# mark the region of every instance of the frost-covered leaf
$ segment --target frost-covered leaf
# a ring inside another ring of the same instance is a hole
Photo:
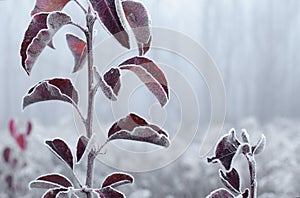
[[[244,192],[242,194],[242,198],[248,198],[249,196],[249,189],[247,187]]]
[[[77,143],[76,156],[77,164],[80,161],[82,157],[86,150],[87,145],[89,140],[87,137],[83,136],[82,136],[78,139]]]
[[[141,55],[146,54],[147,50],[144,51],[144,45],[146,45],[150,46],[151,38],[150,40],[151,35],[150,30],[150,23],[148,13],[144,5],[140,2],[139,2],[128,0],[122,2],[122,6],[125,14],[125,16],[129,24],[132,29],[135,36],[137,42],[140,47],[139,48],[140,50],[143,49],[143,52],[139,54]]]
[[[138,43],[139,52],[139,56],[143,56],[145,54],[149,51],[152,39],[152,36],[150,36],[150,38],[148,42],[149,43]]]
[[[67,24],[71,22],[71,18],[67,14],[60,12],[54,12],[50,13],[42,13],[34,15],[34,16],[25,34],[22,44],[20,53],[22,58],[22,65],[29,76],[33,66],[38,57],[44,49],[52,39],[56,32],[62,27]]]
[[[68,46],[72,53],[74,57],[74,61],[75,63],[74,67],[73,72],[74,73],[78,71],[82,68],[86,61],[87,53],[87,47],[86,42],[76,36],[71,34],[67,34],[66,37],[67,42]]]
[[[104,198],[125,198],[124,194],[115,189],[110,187],[105,187],[107,188],[103,188],[99,190],[95,190],[95,193],[99,196],[97,197]]]
[[[221,180],[226,187],[230,190],[237,193],[240,192],[240,178],[239,174],[235,168],[232,168],[231,171],[224,173],[221,169],[220,171],[220,175],[219,175]]]
[[[244,129],[242,129],[241,138],[242,136],[242,141],[245,143],[249,143],[249,136],[248,132]]]
[[[121,22],[117,12],[117,9],[115,0],[89,0],[93,8],[97,13],[102,23],[111,34],[118,40],[121,45],[129,49],[130,48],[129,39],[128,33],[125,30]]]
[[[266,141],[266,136],[265,138],[264,134],[262,134],[261,137],[258,142],[253,148],[253,154],[259,154],[265,149]]]
[[[119,69],[113,68],[106,72],[104,76],[104,81],[101,76],[97,70],[95,66],[94,68],[94,75],[97,82],[99,86],[107,98],[108,98],[113,101],[115,101],[117,100],[117,96],[120,89],[121,84],[120,81],[120,74]]]
[[[231,130],[228,134],[222,137],[217,144],[215,151],[215,156],[211,158],[207,158],[208,162],[213,162],[213,163],[219,160],[226,170],[230,170],[231,169],[232,161],[235,156],[240,145],[240,142],[236,139],[235,132],[234,130]]]
[[[45,142],[57,156],[59,156],[62,160],[66,162],[71,169],[73,169],[73,156],[71,151],[67,144],[62,140],[60,139],[54,139],[53,141],[49,140]]]
[[[11,153],[11,149],[8,147],[6,147],[3,151],[3,157],[5,162],[8,163],[10,160]]]
[[[43,198],[56,198],[56,197],[59,193],[63,191],[67,191],[67,189],[52,189],[48,191],[43,195]]]
[[[63,9],[64,7],[70,0],[36,0],[36,3],[34,8],[31,13],[31,15],[33,15],[40,12],[46,12],[59,11]]]
[[[147,58],[143,57],[134,57],[127,60],[120,64],[120,66],[119,66],[121,70],[128,70],[134,72],[147,87],[155,96],[158,100],[160,102],[161,106],[164,106],[167,102],[169,95],[168,84],[165,76],[162,70],[151,60]]]
[[[218,189],[210,193],[211,194],[206,197],[207,198],[234,198],[234,195],[230,193],[230,192],[225,189],[221,188],[222,189]]]
[[[133,183],[134,180],[132,176],[128,174],[124,173],[114,173],[112,174],[108,176],[107,176],[102,185],[102,188],[110,186],[112,187],[116,187],[122,185],[130,183]]]
[[[61,186],[50,182],[42,181],[32,181],[31,183],[30,181],[29,187],[32,188],[36,188],[47,189],[58,188]]]
[[[108,133],[108,136],[109,140],[114,140],[119,139],[130,140],[146,142],[162,146],[168,147],[170,144],[168,137],[168,134],[157,126],[150,124],[147,123],[144,119],[133,113],[130,113],[129,115],[124,118],[121,119],[113,124]]]
[[[68,188],[68,187],[72,187],[73,186],[69,179],[62,175],[54,173],[49,174],[45,175],[44,175],[37,178],[36,180],[39,181],[44,181],[49,182],[60,185],[60,186]]]
[[[69,79],[67,79],[53,78],[55,79],[45,80],[39,83],[30,89],[27,94],[23,99],[23,108],[27,107],[28,105],[33,104],[39,102],[53,100],[58,100],[66,102],[73,104],[78,104],[78,94],[72,83]]]

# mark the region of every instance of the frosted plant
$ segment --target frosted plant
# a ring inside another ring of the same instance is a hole
[[[222,188],[218,189],[210,193],[207,198],[256,198],[257,196],[257,189],[256,166],[255,155],[260,154],[264,150],[266,143],[266,139],[263,133],[256,145],[250,145],[249,140],[249,135],[246,130],[242,130],[242,134],[241,135],[242,141],[239,141],[236,137],[234,128],[229,133],[223,136],[219,141],[215,149],[215,157],[207,158],[208,162],[216,163],[219,162],[223,166],[225,170],[219,170],[219,176],[222,182],[228,189]],[[238,172],[232,165],[235,158],[239,153],[245,156],[247,160],[249,169],[250,188],[241,189],[241,180]]]

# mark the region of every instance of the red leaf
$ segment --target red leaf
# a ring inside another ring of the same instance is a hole
[[[27,135],[25,134],[19,134],[15,139],[18,145],[21,149],[22,151],[23,149],[23,151],[27,149],[27,138],[26,140]]]
[[[107,188],[103,188],[99,190],[95,190],[95,191],[100,197],[101,198],[125,198],[125,196],[120,192],[115,189],[110,187],[105,187]]]
[[[19,133],[17,130],[16,124],[14,120],[12,118],[9,122],[9,128],[11,136],[14,138],[18,145],[23,151],[26,150],[27,146],[27,137],[30,133],[32,127],[30,122],[27,123],[27,128],[25,132],[23,133]]]
[[[79,162],[80,161],[82,157],[85,152],[89,139],[87,137],[83,136],[82,136],[78,139],[77,146],[77,153],[76,151],[77,162]]]
[[[238,147],[240,146],[240,142],[236,139],[235,132],[234,130],[231,130],[227,135],[223,136],[217,144],[215,151],[215,156],[211,158],[207,158],[208,162],[216,162],[216,160],[219,160],[226,170],[230,170],[231,168],[232,161],[235,156],[237,153]]]
[[[147,58],[143,57],[136,57],[129,59],[120,64],[120,69],[124,70],[128,70],[134,72],[155,96],[158,100],[160,102],[161,106],[165,105],[169,97],[169,93],[167,81],[165,76],[162,70],[151,60]]]
[[[61,186],[50,182],[40,181],[32,181],[31,183],[30,181],[29,187],[32,188],[36,188],[47,189],[58,188]]]
[[[6,147],[3,152],[3,157],[5,162],[8,163],[10,160],[11,153],[11,149],[8,147]]]
[[[152,36],[150,36],[150,38],[148,42],[149,43],[138,43],[139,53],[140,56],[142,56],[148,52],[150,48],[150,45],[152,40]]]
[[[244,198],[248,198],[249,196],[249,189],[247,187],[243,193],[242,192],[242,197]]]
[[[59,139],[55,139],[52,141],[46,141],[45,143],[50,147],[52,151],[64,161],[68,164],[71,169],[73,169],[73,156],[71,151],[68,146],[63,140]]]
[[[34,15],[34,16],[25,34],[22,44],[20,53],[22,58],[22,65],[28,75],[29,75],[36,60],[43,50],[51,41],[56,32],[63,26],[71,22],[71,17],[61,12],[54,12],[52,13],[42,13]]]
[[[5,178],[6,183],[8,188],[11,189],[13,188],[13,179],[12,175],[7,175]]]
[[[27,122],[27,126],[25,134],[28,135],[30,135],[32,128],[32,126],[31,122]]]
[[[122,139],[126,140],[130,140],[146,142],[162,146],[168,147],[170,143],[168,138],[168,134],[158,127],[154,125],[150,124],[147,123],[144,119],[133,113],[131,113],[126,117],[113,124],[108,133],[108,136],[109,140]]]
[[[67,189],[52,189],[48,191],[43,195],[43,198],[56,198],[56,197],[58,194],[59,193],[62,191],[67,191]]]
[[[228,172],[224,173],[221,169],[220,172],[220,176],[221,180],[227,188],[236,193],[239,193],[240,191],[240,179],[239,174],[235,168],[232,168],[232,170]]]
[[[70,0],[37,0],[34,8],[31,13],[31,15],[33,15],[40,12],[46,12],[59,11],[63,9],[64,7]]]
[[[234,198],[234,195],[233,195],[228,191],[225,189],[221,189],[223,188],[219,189],[218,189],[210,193],[211,194],[206,197],[208,198]]]
[[[60,185],[60,186],[68,188],[68,187],[72,187],[73,186],[69,179],[62,175],[54,173],[50,174],[49,174],[38,177],[36,180],[40,181],[44,181],[49,182]]]
[[[125,184],[129,183],[133,183],[133,177],[131,175],[123,173],[114,173],[112,174],[108,176],[107,176],[102,185],[102,188],[109,186],[115,187]]]
[[[58,100],[66,102],[73,104],[78,104],[78,94],[76,90],[69,79],[64,79],[56,78],[54,79],[46,80],[39,83],[33,87],[29,90],[27,95],[23,98],[23,108],[27,107],[29,105],[39,102],[51,100]]]
[[[66,38],[69,48],[71,51],[74,57],[75,67],[74,65],[73,73],[74,73],[80,70],[86,62],[87,52],[86,42],[75,36],[71,34],[67,34],[66,37]]]
[[[122,25],[119,17],[117,11],[115,0],[90,0],[91,5],[92,5],[94,10],[97,12],[99,17],[101,21],[109,32],[118,40],[121,45],[129,49],[130,47],[129,41],[129,37],[127,33]]]
[[[129,0],[127,0],[122,2],[122,6],[125,14],[125,16],[129,24],[132,29],[136,39],[138,45],[141,45],[140,50],[144,48],[144,44],[150,46],[151,38],[150,40],[151,35],[150,30],[150,23],[148,15],[148,13],[145,7],[142,3]],[[140,55],[141,55],[145,54],[148,50],[147,49],[140,53]]]

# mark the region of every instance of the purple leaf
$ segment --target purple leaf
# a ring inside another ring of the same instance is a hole
[[[238,173],[236,169],[234,168],[232,168],[231,171],[224,173],[221,169],[220,172],[220,178],[224,185],[230,190],[236,193],[239,193],[240,191],[240,178]]]
[[[134,72],[155,96],[158,100],[160,102],[161,106],[165,105],[169,97],[169,95],[168,84],[165,76],[162,70],[151,60],[147,58],[143,57],[136,57],[129,59],[120,64],[120,69],[124,70],[128,70]]]
[[[45,80],[36,85],[29,90],[27,95],[23,98],[23,108],[27,107],[28,105],[39,102],[51,100],[58,100],[70,103],[74,105],[74,104],[78,104],[78,94],[76,90],[69,79],[64,79],[57,78],[49,80]]]
[[[89,139],[87,137],[83,136],[81,136],[78,140],[77,144],[77,148],[76,146],[77,150],[76,154],[77,164],[81,159],[82,157],[85,152]]]
[[[123,173],[114,173],[112,174],[108,176],[107,176],[102,185],[102,188],[109,187],[107,186],[115,187],[125,184],[129,183],[133,183],[133,177],[131,175]]]
[[[93,8],[97,13],[101,21],[108,31],[118,40],[121,45],[129,49],[130,47],[129,41],[129,37],[122,24],[118,15],[115,0],[89,0]]]
[[[3,157],[5,162],[8,163],[10,160],[11,153],[11,149],[8,147],[6,147],[3,152]]]
[[[5,178],[6,183],[8,188],[11,189],[13,188],[13,179],[12,175],[7,175]]]
[[[62,27],[67,24],[71,22],[71,17],[61,12],[53,12],[51,13],[43,13],[34,15],[34,16],[25,34],[24,40],[23,40],[20,53],[22,57],[22,65],[29,76],[33,66],[38,57],[44,49],[51,41],[56,32]]]
[[[101,198],[125,198],[125,196],[120,192],[115,189],[110,187],[105,187],[107,188],[103,188],[99,190],[95,190],[95,194],[96,192],[100,197]]]
[[[265,148],[266,142],[266,138],[262,133],[261,137],[257,143],[256,146],[253,147],[253,154],[258,155],[256,154],[260,154]]]
[[[144,48],[144,44],[150,46],[151,38],[150,40],[151,35],[150,30],[150,23],[147,10],[143,4],[139,2],[128,0],[122,2],[122,6],[125,14],[125,16],[129,24],[132,29],[135,36],[137,42],[140,47],[141,44],[140,50]],[[141,55],[145,54],[148,50],[144,51],[143,49],[143,52],[139,54]]]
[[[55,139],[52,141],[46,141],[45,143],[50,147],[52,151],[64,161],[66,162],[71,169],[73,169],[73,156],[71,151],[68,146],[63,140],[59,139]]]
[[[152,40],[152,36],[150,36],[150,38],[148,42],[149,43],[138,43],[139,52],[139,56],[143,56],[145,54],[149,51],[151,42]]]
[[[154,125],[150,124],[147,123],[144,119],[133,113],[131,113],[126,117],[113,124],[108,133],[108,136],[109,140],[114,140],[119,139],[130,140],[146,142],[162,146],[168,147],[170,144],[168,137],[168,134],[158,127]]]
[[[61,186],[50,182],[40,181],[32,181],[31,183],[30,181],[29,187],[32,188],[38,188],[47,189],[58,188]]]
[[[69,179],[62,175],[54,173],[50,174],[41,176],[36,179],[38,181],[44,181],[49,182],[60,185],[60,186],[68,188],[68,187],[72,187],[73,186]]]
[[[43,198],[56,198],[56,197],[58,194],[59,193],[62,191],[67,191],[67,189],[52,189],[48,191],[43,195]]]
[[[249,189],[247,187],[243,193],[242,192],[242,197],[244,198],[248,198],[249,196]]]
[[[80,70],[86,62],[87,52],[86,42],[75,36],[71,34],[67,34],[66,37],[67,42],[68,46],[72,53],[74,57],[75,67],[74,65],[73,73],[74,73]]]
[[[226,189],[220,188],[222,189],[218,189],[210,193],[211,194],[206,197],[207,198],[234,198],[234,195],[233,195],[228,191]]]
[[[11,136],[14,138],[17,144],[22,151],[26,150],[27,148],[27,136],[31,134],[30,133],[32,128],[32,126],[30,122],[27,122],[27,127],[25,132],[23,133],[18,133],[16,125],[15,120],[11,119],[9,122],[9,128]]]
[[[97,70],[95,66],[94,68],[94,75],[96,79],[99,86],[107,98],[108,98],[113,101],[115,101],[117,100],[117,96],[121,85],[120,82],[120,74],[119,69],[112,68],[110,71],[106,72],[104,76],[104,81],[101,76]]]
[[[234,130],[231,130],[228,134],[222,137],[217,144],[215,151],[215,156],[211,158],[207,158],[208,162],[212,162],[215,163],[218,159],[227,171],[231,169],[231,167],[233,159],[237,153],[237,151],[240,145],[240,142],[236,139],[235,132]]]
[[[64,7],[70,0],[37,0],[34,8],[31,13],[31,15],[33,15],[40,12],[46,12],[59,11],[63,9]]]

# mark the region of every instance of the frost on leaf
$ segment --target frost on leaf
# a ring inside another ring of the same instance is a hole
[[[70,168],[73,169],[73,156],[71,151],[67,144],[62,140],[60,139],[55,139],[52,141],[50,140],[45,142],[55,154],[59,157],[64,161],[65,161]]]
[[[149,51],[152,39],[152,36],[150,36],[150,38],[148,42],[149,43],[138,43],[139,53],[140,56],[142,56],[148,52]]]
[[[148,13],[145,7],[142,3],[134,1],[128,0],[122,2],[122,6],[125,14],[125,16],[129,24],[132,29],[139,47],[140,55],[146,54],[145,53],[149,50],[143,47],[145,46],[150,46],[151,39],[150,26],[149,28],[150,24]]]
[[[54,12],[50,13],[42,13],[34,15],[34,16],[26,31],[21,47],[20,53],[22,58],[22,65],[29,76],[33,66],[38,57],[44,49],[49,43],[52,44],[51,42],[53,37],[58,30],[65,25],[71,22],[71,17],[61,12]]]
[[[128,34],[123,27],[119,17],[117,11],[115,0],[89,0],[93,8],[97,13],[102,23],[111,34],[118,40],[121,45],[129,49],[130,47]]]
[[[39,102],[51,100],[58,100],[70,103],[74,105],[74,104],[78,104],[78,94],[76,90],[69,79],[65,79],[55,78],[56,79],[46,80],[41,82],[36,85],[29,90],[27,94],[23,99],[23,108],[27,107],[29,105]]]
[[[262,133],[262,135],[258,142],[253,148],[252,151],[253,149],[253,154],[260,154],[265,148],[266,142],[266,138]]]
[[[144,119],[133,113],[130,113],[128,116],[120,120],[113,124],[108,133],[108,136],[109,140],[122,139],[126,140],[130,140],[146,142],[166,147],[168,147],[170,144],[168,137],[168,134],[157,126],[150,124],[147,123]]]
[[[100,198],[125,198],[124,194],[120,192],[115,189],[110,187],[105,187],[107,188],[103,188],[99,190],[95,190],[95,194],[96,192],[97,194]]]
[[[238,173],[236,169],[234,168],[232,168],[232,170],[228,172],[224,173],[221,169],[220,172],[220,176],[221,180],[226,187],[230,190],[237,193],[240,192],[240,178]]]
[[[78,140],[77,145],[76,149],[77,148],[76,156],[77,164],[81,159],[82,157],[85,152],[89,139],[87,137],[83,136],[81,136]]]
[[[36,0],[36,3],[34,8],[31,13],[31,15],[33,15],[40,12],[46,12],[59,11],[63,9],[64,7],[70,0]]]
[[[121,76],[118,68],[113,68],[108,71],[104,74],[104,81],[101,76],[97,70],[95,66],[94,68],[94,75],[96,79],[99,86],[107,98],[108,98],[113,101],[115,101],[117,100],[117,96],[121,86],[120,80],[120,76]]]
[[[59,193],[63,191],[67,191],[67,189],[52,189],[48,191],[43,195],[43,198],[56,198],[56,197]]]
[[[207,198],[234,198],[234,195],[230,193],[230,192],[225,189],[221,189],[223,188],[219,189],[218,189],[210,193],[211,194],[206,197]]]
[[[30,182],[29,186],[31,189],[34,188],[47,189],[58,188],[61,186],[56,184],[55,184],[51,182],[41,181],[34,181]]]
[[[67,187],[65,188],[71,187],[73,186],[71,182],[64,176],[59,174],[52,173],[52,174],[45,175],[41,176],[36,179],[38,181],[44,181],[53,183],[59,185],[63,187]]]
[[[234,130],[231,130],[227,135],[223,136],[219,142],[218,141],[214,154],[215,152],[215,156],[211,158],[207,158],[208,162],[213,162],[213,163],[219,160],[226,170],[230,170],[231,169],[232,161],[235,156],[240,145],[240,142],[236,139],[235,132]]]
[[[86,62],[87,52],[86,42],[76,36],[71,34],[67,34],[66,37],[67,42],[68,46],[72,53],[74,57],[74,61],[75,63],[74,67],[73,72],[74,73],[80,70]]]
[[[247,187],[244,192],[242,194],[242,198],[248,198],[249,196],[249,189]]]
[[[102,185],[102,188],[109,187],[107,186],[115,187],[126,184],[131,183],[133,183],[133,177],[131,175],[124,173],[114,173],[112,174],[108,176],[107,176]]]
[[[147,87],[154,95],[158,100],[160,102],[161,106],[163,106],[167,103],[169,96],[168,84],[165,76],[162,70],[151,60],[147,58],[143,57],[134,57],[125,61],[119,65],[120,69],[123,70],[128,70],[134,72]]]

